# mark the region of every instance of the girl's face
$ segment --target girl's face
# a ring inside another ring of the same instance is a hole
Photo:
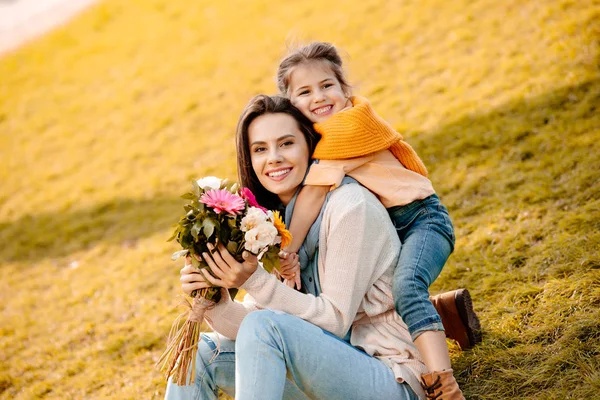
[[[264,188],[278,196],[284,205],[288,204],[302,182],[308,167],[309,157],[309,151],[307,142],[296,121],[291,115],[281,113],[264,114],[254,119],[248,127],[248,140],[250,144],[251,163],[253,169]]]
[[[323,122],[336,113],[351,105],[347,95],[343,90],[339,82],[327,64],[323,62],[312,62],[307,64],[301,64],[293,69],[290,76],[289,94],[292,104],[314,123]]]

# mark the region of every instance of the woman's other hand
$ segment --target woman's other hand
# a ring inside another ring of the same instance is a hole
[[[301,287],[301,281],[299,257],[298,257],[297,253],[289,253],[281,251],[280,254],[280,266],[279,275],[284,278],[284,283],[289,287],[294,288],[295,285],[298,290],[302,288]]]
[[[203,269],[199,272],[208,284],[208,287],[213,286],[219,286],[225,288],[238,288],[245,283],[248,278],[256,271],[258,264],[257,257],[246,251],[242,255],[245,261],[241,263],[235,260],[222,244],[215,248],[212,244],[207,244],[211,254],[203,252],[202,258],[208,265],[212,273],[208,273],[207,269]]]

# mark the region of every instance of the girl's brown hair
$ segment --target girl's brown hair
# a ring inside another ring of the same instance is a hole
[[[259,204],[269,209],[277,209],[281,203],[278,196],[268,191],[260,182],[255,172],[252,167],[248,129],[250,125],[257,117],[267,114],[283,113],[289,115],[295,119],[299,128],[307,142],[309,152],[308,157],[311,158],[317,143],[321,136],[314,131],[312,122],[307,118],[296,108],[291,103],[287,98],[280,96],[270,96],[260,94],[251,99],[243,111],[237,124],[236,141],[238,173],[239,181],[241,185],[250,189],[255,195]]]
[[[351,92],[351,87],[345,79],[342,67],[343,62],[336,48],[333,44],[324,42],[314,42],[290,52],[280,63],[277,73],[277,85],[280,92],[284,97],[288,95],[290,76],[296,66],[317,62],[325,63],[331,70],[339,82],[343,91],[349,96]]]

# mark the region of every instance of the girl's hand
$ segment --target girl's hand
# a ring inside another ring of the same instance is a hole
[[[219,286],[225,288],[238,288],[245,283],[248,278],[256,271],[258,264],[257,257],[246,251],[242,255],[245,261],[242,264],[235,260],[225,247],[221,244],[216,248],[211,244],[207,244],[211,254],[203,252],[202,257],[210,268],[212,275],[206,269],[202,269],[200,273],[208,283],[208,286]]]
[[[180,280],[183,292],[189,296],[190,296],[192,291],[207,288],[213,286],[206,281],[200,273],[198,269],[192,266],[192,260],[189,254],[186,258],[186,262],[184,266],[180,271]]]
[[[301,282],[299,256],[295,253],[289,253],[281,251],[280,254],[280,266],[279,275],[284,278],[284,284],[292,288],[297,287],[297,289],[301,289]]]

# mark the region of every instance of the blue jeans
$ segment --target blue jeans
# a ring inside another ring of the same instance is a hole
[[[389,208],[388,212],[395,226],[402,245],[398,263],[394,273],[393,288],[393,293],[396,310],[406,324],[413,340],[426,331],[444,331],[440,317],[429,299],[429,287],[439,275],[444,265],[454,248],[455,237],[453,227],[446,208],[441,203],[437,195],[434,194],[424,199],[415,201],[407,205]]]
[[[219,336],[220,352],[212,362],[217,339],[216,333],[205,334],[200,344],[197,357],[195,383],[189,386],[178,386],[169,381],[165,399],[217,399],[217,388],[239,400],[255,399],[266,400],[295,399],[359,400],[402,399],[418,399],[407,383],[397,383],[391,370],[381,362],[322,329],[295,316],[270,310],[251,312],[241,323],[236,342]]]

